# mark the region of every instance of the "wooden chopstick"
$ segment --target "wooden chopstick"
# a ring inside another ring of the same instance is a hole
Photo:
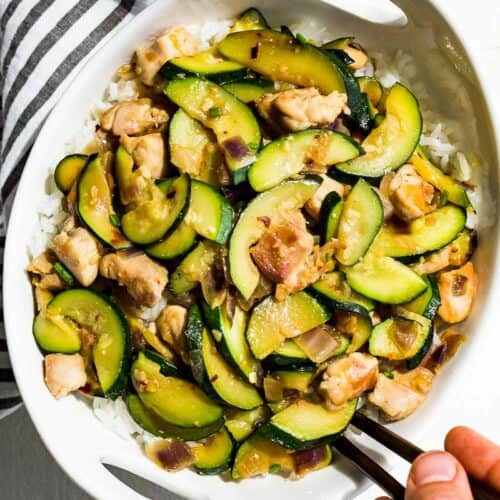
[[[393,432],[386,427],[371,419],[362,413],[356,412],[351,422],[355,427],[364,432],[378,442],[397,454],[402,458],[411,463],[424,451],[412,443]],[[469,481],[471,485],[471,489],[475,500],[499,500],[499,494],[469,475]],[[387,488],[388,482],[385,487],[379,482],[386,479],[379,472],[372,468],[368,470],[358,463],[357,465],[362,469],[387,492],[392,495]],[[351,446],[356,447],[345,438],[341,438],[346,440]],[[342,453],[341,449],[336,448]],[[348,453],[352,453],[351,449]],[[362,454],[361,450],[357,450]],[[346,455],[347,458],[352,458]]]

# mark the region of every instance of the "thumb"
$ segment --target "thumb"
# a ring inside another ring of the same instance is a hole
[[[449,453],[436,451],[432,451],[421,455],[416,459],[412,466],[408,480],[405,500],[473,500],[466,473],[461,464]]]

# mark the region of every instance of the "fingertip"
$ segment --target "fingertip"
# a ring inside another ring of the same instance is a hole
[[[444,442],[445,450],[450,451],[460,445],[472,435],[477,435],[473,430],[466,426],[456,426],[449,431],[446,436]]]

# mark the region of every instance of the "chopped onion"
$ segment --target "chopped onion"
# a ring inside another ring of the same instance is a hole
[[[240,160],[246,157],[250,152],[250,151],[246,144],[240,136],[236,136],[228,139],[223,142],[222,146],[229,156],[235,160]]]
[[[294,338],[294,340],[297,344],[312,361],[316,363],[321,363],[331,357],[335,351],[339,348],[340,344],[338,333],[332,326],[326,324],[315,328],[299,336]]]
[[[168,439],[166,440],[156,440],[146,445],[146,455],[158,465],[162,468],[171,471],[178,471],[191,465],[194,459],[189,446],[183,441],[179,439]]]
[[[266,400],[270,402],[278,402],[284,400],[284,394],[282,385],[279,381],[272,377],[268,376],[264,378],[263,385]]]
[[[303,476],[309,472],[313,471],[319,465],[326,460],[327,456],[327,451],[326,446],[322,445],[308,450],[302,450],[294,452],[292,455],[294,462],[296,475],[299,477]]]

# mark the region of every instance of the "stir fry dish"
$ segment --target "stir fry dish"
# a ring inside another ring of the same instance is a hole
[[[471,258],[476,246],[476,233],[465,224],[473,210],[467,192],[469,188],[436,166],[420,143],[423,121],[416,97],[400,82],[387,89],[375,77],[355,76],[370,58],[354,38],[337,39],[321,46],[286,27],[272,30],[261,13],[252,7],[238,18],[225,38],[202,51],[186,27],[171,28],[150,46],[138,49],[129,65],[120,67],[121,77],[138,79],[141,91],[139,99],[119,101],[103,112],[91,146],[62,159],[53,172],[68,216],[59,233],[28,266],[37,308],[33,334],[44,355],[45,385],[56,399],[76,390],[95,398],[123,399],[134,422],[152,439],[144,440],[145,455],[170,472],[190,467],[199,474],[228,473],[235,480],[273,472],[300,478],[331,463],[331,443],[346,429],[355,411],[376,411],[383,421],[407,418],[424,402],[441,367],[457,350],[465,338],[451,326],[466,320],[471,311],[478,281]]]

